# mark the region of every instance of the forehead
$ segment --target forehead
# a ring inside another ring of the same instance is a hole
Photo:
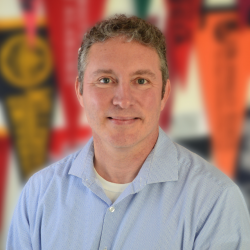
[[[101,43],[96,43],[92,45],[89,51],[87,62],[87,68],[99,67],[103,68],[122,69],[128,71],[132,70],[147,69],[153,70],[155,72],[160,73],[160,60],[156,50],[150,47],[143,45],[138,42],[134,41],[128,41],[121,37],[116,37]]]

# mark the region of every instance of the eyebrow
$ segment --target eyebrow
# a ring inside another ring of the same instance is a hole
[[[108,74],[114,74],[114,71],[111,69],[106,69],[108,70],[104,69],[99,69],[93,72],[94,77],[95,76],[103,73]]]
[[[155,79],[156,79],[156,76],[152,71],[148,70],[138,70],[131,74],[132,76],[137,75],[146,75],[150,76]]]
[[[152,71],[148,70],[138,70],[130,74],[131,76],[140,75],[140,76],[142,75],[146,75],[150,76],[155,79],[156,79],[156,76]],[[115,72],[111,69],[99,69],[93,72],[94,77],[95,76],[101,74],[114,74],[115,76]]]

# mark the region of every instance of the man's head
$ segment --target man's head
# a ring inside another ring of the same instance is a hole
[[[159,57],[160,61],[160,69],[162,73],[162,99],[164,95],[166,83],[169,76],[167,63],[166,56],[166,52],[165,39],[163,35],[159,29],[153,25],[141,19],[134,16],[132,17],[127,17],[124,15],[116,15],[115,17],[108,19],[98,23],[87,32],[84,37],[80,48],[78,54],[78,79],[80,83],[80,93],[84,92],[83,91],[83,82],[84,74],[86,67],[88,63],[88,54],[90,49],[93,44],[107,41],[109,39],[121,36],[125,38],[129,42],[135,41],[141,44],[155,49]]]
[[[114,148],[130,148],[136,146],[144,148],[146,145],[150,145],[155,141],[158,136],[160,113],[163,109],[170,93],[170,83],[168,79],[166,59],[165,58],[165,42],[162,33],[156,28],[142,20],[136,17],[116,16],[115,18],[103,21],[91,29],[85,36],[79,55],[79,75],[76,81],[76,91],[80,104],[84,107],[86,116],[90,125],[95,143],[110,145]],[[158,50],[162,52],[160,58]]]

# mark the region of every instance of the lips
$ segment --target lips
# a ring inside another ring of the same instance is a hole
[[[109,117],[107,118],[112,119],[124,121],[129,120],[138,119],[138,117]]]
[[[135,122],[140,119],[137,117],[108,117],[108,118],[113,124],[118,125],[127,125],[135,123]]]

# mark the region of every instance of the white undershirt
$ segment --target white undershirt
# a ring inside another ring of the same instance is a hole
[[[122,184],[113,183],[106,180],[100,176],[94,168],[95,174],[97,178],[101,184],[104,191],[108,198],[113,202],[119,197],[119,196],[126,188],[130,183]]]

